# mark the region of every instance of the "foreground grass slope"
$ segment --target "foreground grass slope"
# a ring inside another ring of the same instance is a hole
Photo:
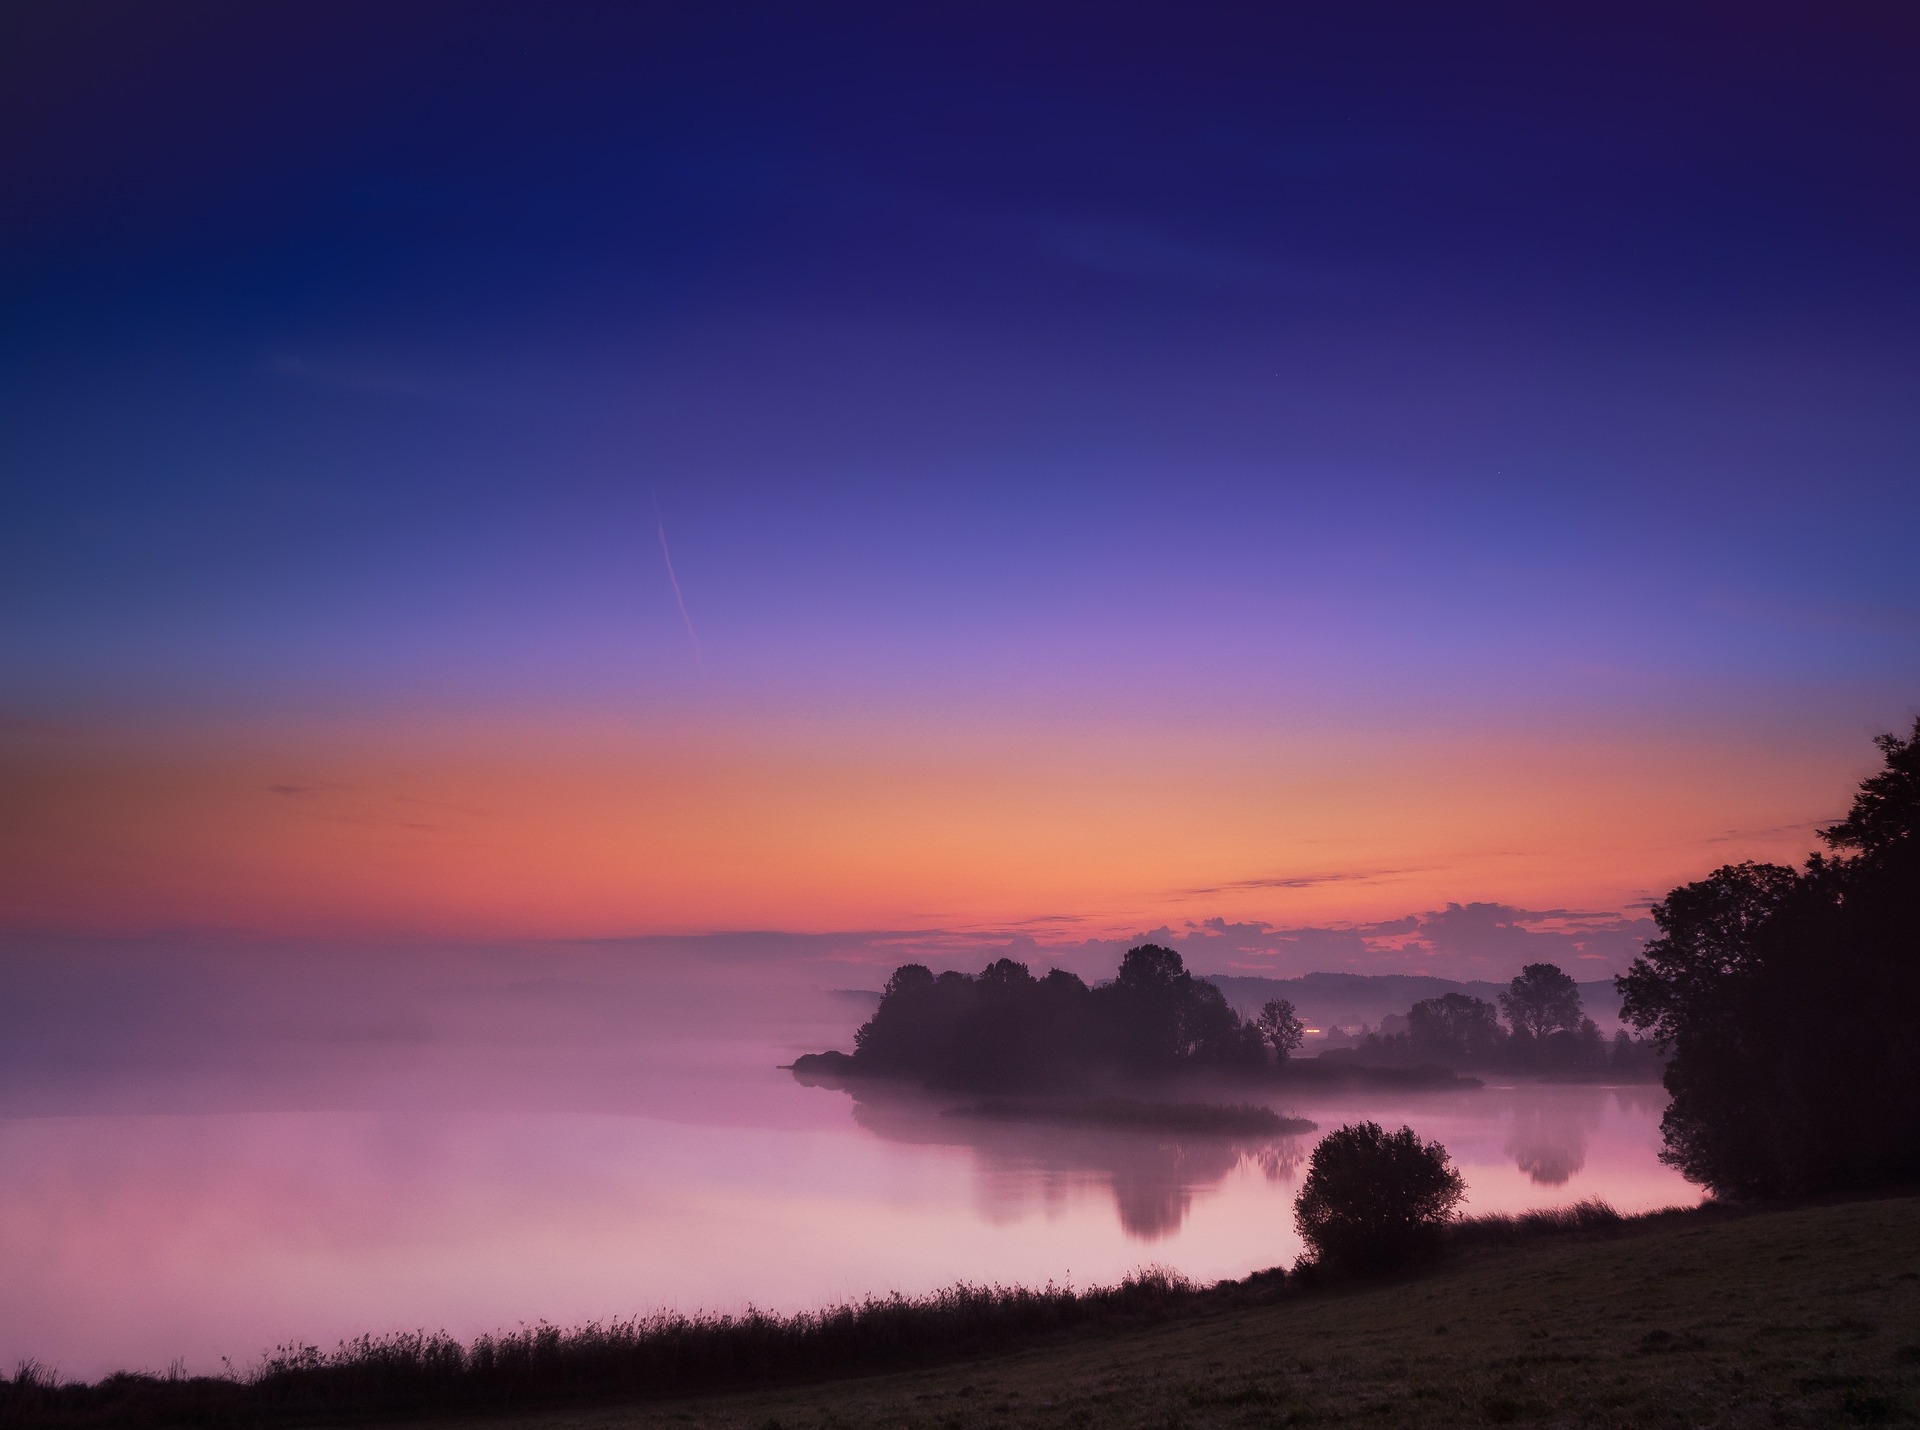
[[[487,1421],[488,1426],[536,1426],[543,1430],[607,1430],[627,1426],[803,1427],[1250,1426],[1320,1423],[1380,1425],[1823,1426],[1920,1421],[1920,1199],[1906,1198],[1721,1218],[1682,1216],[1639,1226],[1615,1237],[1548,1240],[1469,1253],[1445,1269],[1390,1285],[1338,1290],[933,1370],[764,1392]]]

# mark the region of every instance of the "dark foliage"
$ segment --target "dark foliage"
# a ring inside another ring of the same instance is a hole
[[[1920,988],[1920,720],[1909,738],[1880,737],[1885,769],[1863,783],[1846,820],[1821,832],[1835,854],[1811,856],[1804,870],[1754,863],[1730,866],[1672,892],[1652,912],[1661,933],[1620,981],[1626,1021],[1651,1033],[1671,1055],[1665,1081],[1674,1098],[1664,1122],[1666,1160],[1723,1196],[1771,1196],[1868,1189],[1920,1180],[1920,1042],[1914,1023]]]
[[[1374,1122],[1365,1122],[1336,1129],[1315,1147],[1295,1208],[1296,1226],[1318,1260],[1340,1270],[1363,1273],[1397,1267],[1435,1249],[1465,1192],[1464,1182],[1439,1143],[1422,1143],[1409,1126],[1389,1134]]]
[[[1650,1038],[1632,1036],[1624,1029],[1617,1031],[1607,1055],[1608,1071],[1618,1078],[1635,1080],[1656,1078],[1664,1073],[1665,1060],[1656,1041]]]
[[[1268,1063],[1261,1030],[1237,1016],[1216,987],[1189,974],[1176,950],[1148,944],[1127,951],[1115,980],[1090,988],[1076,976],[1057,969],[1036,980],[1023,964],[1003,958],[974,976],[951,971],[937,976],[920,964],[904,965],[892,975],[872,1019],[857,1032],[855,1051],[844,1072],[918,1078],[932,1087],[1011,1091],[1068,1085],[1102,1070],[1140,1076],[1191,1068],[1257,1069]]]
[[[1415,1003],[1408,1013],[1408,1040],[1413,1056],[1449,1066],[1485,1066],[1496,1058],[1505,1039],[1492,1004],[1465,994],[1452,993]]]
[[[1405,1032],[1387,1031],[1397,1019],[1386,1019],[1380,1031],[1363,1033],[1355,1047],[1321,1054],[1321,1058],[1379,1067],[1481,1068],[1573,1079],[1614,1078],[1641,1080],[1658,1076],[1663,1063],[1653,1044],[1619,1035],[1610,1047],[1596,1023],[1581,1014],[1577,984],[1552,964],[1531,964],[1502,997],[1516,1009],[1516,1025],[1511,1033],[1500,1025],[1492,1004],[1456,991],[1415,1003],[1405,1018]]]
[[[1264,1003],[1254,1022],[1262,1037],[1273,1048],[1277,1058],[1284,1062],[1298,1049],[1304,1037],[1305,1029],[1293,1003],[1286,999],[1270,999]]]
[[[1539,1042],[1557,1032],[1576,1033],[1582,1020],[1581,999],[1574,979],[1551,963],[1527,964],[1498,998],[1515,1036]]]

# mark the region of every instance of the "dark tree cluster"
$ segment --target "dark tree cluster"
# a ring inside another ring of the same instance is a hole
[[[1606,1073],[1629,1077],[1650,1076],[1660,1065],[1656,1048],[1621,1032],[1609,1043],[1584,1011],[1575,979],[1551,963],[1528,964],[1499,997],[1499,1006],[1457,991],[1415,1003],[1406,1016],[1404,1030],[1367,1033],[1348,1057],[1379,1064],[1544,1073]]]
[[[1803,870],[1752,862],[1720,868],[1705,879],[1674,890],[1651,912],[1661,932],[1620,980],[1625,1020],[1650,1033],[1671,1053],[1665,1080],[1674,1099],[1664,1121],[1665,1159],[1719,1194],[1752,1197],[1858,1190],[1920,1181],[1920,1038],[1914,1012],[1920,1005],[1920,724],[1909,737],[1880,737],[1884,768],[1861,784],[1846,820],[1820,832],[1832,853],[1811,855]]]
[[[1114,980],[1090,987],[1075,975],[1056,969],[1036,979],[1024,964],[1003,957],[976,975],[948,972],[937,975],[921,964],[896,969],[871,1020],[858,1031],[852,1064],[861,1073],[913,1077],[937,1087],[1006,1091],[1062,1086],[1098,1070],[1140,1076],[1204,1067],[1251,1069],[1267,1065],[1269,1036],[1282,1059],[1299,1040],[1299,1025],[1290,1006],[1269,1006],[1259,1023],[1242,1021],[1213,984],[1194,978],[1173,949],[1150,944],[1128,950]]]

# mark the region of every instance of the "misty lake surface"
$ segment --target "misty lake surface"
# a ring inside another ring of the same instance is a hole
[[[478,1049],[392,1044],[106,1078],[16,1074],[0,1124],[0,1364],[32,1357],[68,1376],[94,1377],[116,1369],[242,1370],[278,1343],[320,1344],[396,1329],[443,1329],[460,1337],[542,1321],[567,1324],[666,1309],[804,1309],[870,1293],[920,1292],[958,1281],[1105,1284],[1149,1263],[1208,1280],[1291,1262],[1300,1250],[1290,1206],[1315,1135],[1235,1139],[984,1122],[940,1116],[960,1100],[804,1087],[777,1066],[802,1049],[848,1044],[849,1022],[737,1039],[652,1039],[643,1050]],[[1260,1100],[1328,1128],[1365,1117],[1441,1140],[1465,1174],[1476,1212],[1556,1205],[1596,1195],[1627,1211],[1698,1201],[1700,1192],[1656,1160],[1665,1094],[1656,1086],[1524,1085],[1470,1091],[1288,1095]]]

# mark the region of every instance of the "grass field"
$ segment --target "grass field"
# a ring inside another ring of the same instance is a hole
[[[1337,1424],[1408,1426],[1535,1424],[1641,1427],[1896,1424],[1920,1421],[1920,1199],[1904,1198],[1719,1218],[1684,1215],[1631,1226],[1617,1235],[1550,1239],[1470,1251],[1445,1268],[1389,1285],[1338,1289],[919,1372],[835,1381],[800,1388],[461,1423],[562,1430],[681,1425],[793,1430],[816,1427],[1175,1427]]]

